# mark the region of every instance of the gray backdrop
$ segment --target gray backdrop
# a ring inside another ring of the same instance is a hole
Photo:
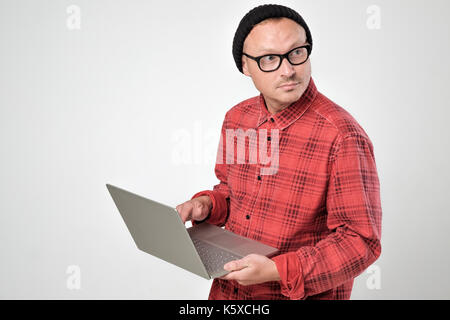
[[[212,283],[137,250],[105,186],[111,183],[174,206],[188,199],[197,191],[211,188],[217,181],[213,171],[221,124],[226,111],[241,101],[258,94],[251,80],[237,71],[230,53],[235,29],[244,14],[264,1],[82,1],[10,1],[0,0],[0,140],[1,146],[0,201],[0,297],[12,299],[106,299],[110,298],[179,299],[206,299]],[[371,268],[356,279],[352,299],[450,299],[449,214],[447,202],[449,195],[449,140],[450,56],[448,15],[450,4],[447,0],[306,1],[276,1],[296,9],[308,23],[313,35],[312,74],[319,91],[350,112],[364,128],[373,142],[380,180],[383,213],[382,255]]]

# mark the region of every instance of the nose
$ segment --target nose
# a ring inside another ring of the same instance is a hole
[[[281,73],[283,75],[289,78],[289,77],[293,76],[293,75],[295,72],[294,66],[290,64],[290,63],[287,58],[284,58],[280,67]]]

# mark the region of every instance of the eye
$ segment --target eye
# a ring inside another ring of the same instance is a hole
[[[277,56],[269,55],[265,56],[261,59],[265,61],[263,62],[271,62],[277,59]]]

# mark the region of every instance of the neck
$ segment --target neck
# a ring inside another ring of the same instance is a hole
[[[271,101],[267,99],[264,99],[267,110],[273,115],[281,111],[293,103],[283,104],[279,104]]]

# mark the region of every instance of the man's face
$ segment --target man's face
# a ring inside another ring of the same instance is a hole
[[[311,65],[309,57],[305,63],[296,66],[292,65],[285,58],[278,70],[271,72],[264,72],[259,69],[257,62],[243,55],[242,59],[243,63],[243,70],[244,74],[251,77],[257,89],[262,93],[271,112],[277,112],[293,103],[299,99],[307,88],[311,75]],[[270,20],[264,21],[254,27],[247,37],[244,43],[244,52],[254,57],[261,56],[267,54],[283,54],[294,48],[306,44],[306,35],[305,31],[299,24],[292,20],[287,18],[283,18],[279,20]],[[286,88],[280,87],[288,83],[299,83],[294,88]]]

